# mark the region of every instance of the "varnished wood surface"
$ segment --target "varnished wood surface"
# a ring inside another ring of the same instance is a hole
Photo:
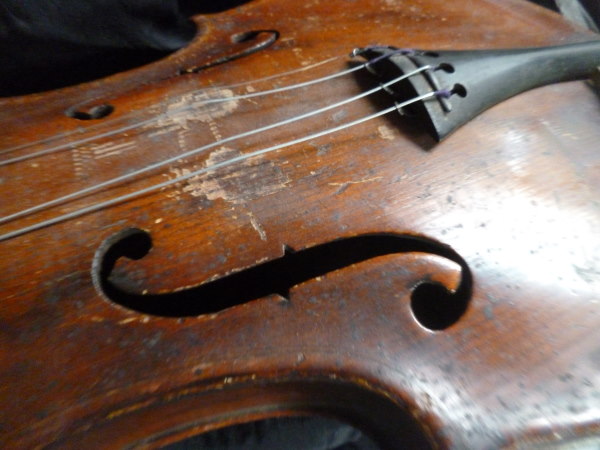
[[[546,86],[493,107],[439,145],[412,124],[393,115],[213,172],[135,200],[0,243],[2,307],[0,311],[0,437],[3,448],[155,447],[204,430],[261,417],[313,412],[337,416],[363,426],[390,449],[411,429],[441,448],[511,448],[594,437],[600,433],[600,209],[600,102],[583,82]],[[0,147],[4,149],[78,130],[56,141],[61,144],[193,103],[195,108],[120,134],[77,145],[72,149],[0,168],[3,216],[170,156],[361,93],[365,78],[350,76],[299,91],[203,106],[203,100],[272,88],[274,80],[247,82],[347,54],[353,47],[375,44],[434,49],[552,45],[590,39],[551,13],[521,1],[372,1],[368,3],[336,0],[304,2],[255,0],[233,11],[197,18],[200,34],[194,43],[163,61],[106,79],[57,91],[0,101]],[[464,273],[454,260],[424,252],[395,252],[336,270],[292,288],[288,299],[273,295],[215,313],[177,319],[143,315],[110,302],[93,281],[93,263],[105,240],[130,227],[147,231],[154,242],[151,252],[139,261],[118,260],[117,280],[134,292],[162,293],[183,290],[282,256],[284,246],[299,251],[339,239],[365,235],[418,236],[451,248],[465,262],[473,284],[467,312],[451,327],[434,332],[418,324],[411,310],[411,290],[422,281],[434,281],[456,290]],[[360,101],[328,114],[225,145],[151,175],[0,227],[4,232],[213,163],[371,114],[386,102],[383,96],[378,103]],[[277,29],[281,36],[273,46],[255,54],[193,74],[175,76],[178,71],[210,61],[231,50],[231,34],[260,29]],[[79,122],[62,114],[69,106],[108,103],[116,112],[102,121]],[[345,58],[275,81],[281,86],[347,68]],[[10,155],[39,151],[52,144],[38,143]]]

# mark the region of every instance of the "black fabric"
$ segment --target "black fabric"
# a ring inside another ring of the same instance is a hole
[[[600,1],[596,0],[529,0],[531,1],[545,7],[564,14],[568,19],[582,26],[590,29],[596,31],[600,28]]]
[[[65,86],[98,78],[161,58],[185,45],[192,39],[195,33],[195,27],[189,18],[192,14],[207,14],[232,8],[252,0],[0,0],[0,96],[21,95]],[[595,21],[600,23],[600,2],[596,0],[572,0],[580,3]],[[556,0],[530,0],[556,10]]]
[[[251,450],[258,449],[269,450],[273,449],[298,450],[377,450],[381,449],[374,442],[359,430],[347,424],[332,419],[317,416],[313,417],[297,417],[262,420],[217,430],[193,437],[172,445],[167,446],[162,450],[187,450],[200,449],[223,450]]]
[[[195,36],[196,28],[189,18],[192,14],[217,12],[241,4],[242,0],[72,0],[1,0],[0,5],[0,96],[20,95],[69,85],[98,78],[158,59],[186,45]]]

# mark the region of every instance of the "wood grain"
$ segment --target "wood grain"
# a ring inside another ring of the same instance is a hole
[[[149,195],[0,243],[2,307],[0,311],[0,441],[3,448],[87,448],[156,447],[205,430],[270,416],[316,413],[336,416],[365,428],[385,449],[426,443],[437,448],[511,448],[584,439],[600,434],[600,303],[600,151],[600,108],[597,95],[581,82],[544,87],[515,97],[486,112],[438,145],[412,122],[393,115],[202,175]],[[205,99],[236,95],[301,81],[347,68],[344,58],[275,80],[260,79],[347,54],[353,47],[375,44],[432,49],[491,48],[561,44],[591,38],[548,11],[517,0],[422,1],[376,0],[366,3],[340,0],[300,2],[257,0],[231,11],[198,18],[198,38],[188,47],[152,65],[79,86],[0,101],[0,148],[25,147],[0,156],[23,155],[88,138],[59,152],[0,168],[3,216],[188,150],[361,93],[370,77],[352,75],[297,91],[207,105]],[[152,250],[139,260],[118,259],[110,280],[131,292],[156,294],[182,291],[284,256],[341,239],[365,235],[400,235],[428,241],[459,256],[466,266],[432,252],[395,252],[349,265],[292,287],[287,298],[276,293],[211,314],[181,318],[149,316],[113,303],[94,282],[94,262],[101,265],[103,244],[129,228],[144,230],[152,239]],[[381,97],[227,144],[134,180],[1,226],[2,233],[195,170],[217,161],[288,140],[374,113],[388,99]],[[472,284],[466,312],[452,325],[434,332],[416,321],[410,297],[416,286],[431,282],[456,291],[467,271]],[[263,51],[192,74],[176,75],[235,50],[232,34],[263,29],[278,29],[280,40]],[[79,121],[63,114],[70,106],[112,104],[115,112],[99,121]],[[148,120],[146,125],[95,139],[96,134]]]

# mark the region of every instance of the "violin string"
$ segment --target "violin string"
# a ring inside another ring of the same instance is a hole
[[[334,56],[306,66],[260,78],[255,79],[228,85],[216,86],[220,89],[230,89],[248,85],[256,84],[271,80],[288,76],[311,70],[323,65],[345,58],[344,56]],[[29,147],[36,145],[46,144],[55,140],[67,137],[74,134],[83,132],[80,128],[66,132],[56,134],[47,138],[38,140],[7,148],[0,150],[0,155],[14,152]],[[84,131],[87,132],[98,128],[102,128],[112,124],[117,121],[120,121],[128,118],[127,116],[123,116],[117,119],[104,121],[97,124],[87,126]],[[79,141],[75,141],[64,145],[69,146],[78,145]],[[192,94],[202,92],[201,90],[191,92]],[[117,133],[124,130],[116,130]],[[138,111],[133,112],[137,113]]]
[[[233,88],[269,81],[274,79],[296,74],[314,69],[318,67],[341,59],[345,59],[345,56],[336,56],[322,60],[318,62],[305,66],[287,71],[256,79],[237,83],[224,86],[221,88]]]
[[[7,159],[0,161],[0,167],[9,165],[69,149],[76,146],[124,132],[156,122],[162,119],[167,118],[171,115],[188,111],[194,107],[187,105],[168,112],[160,114],[149,119],[85,138],[80,139],[76,141],[62,144],[32,153]],[[242,100],[284,92],[307,87],[318,83],[322,83],[333,79],[338,78],[368,67],[371,62],[367,62],[348,69],[325,76],[310,80],[281,87],[234,96],[208,99],[202,102],[202,106],[218,103]]]
[[[87,206],[71,212],[67,213],[0,235],[0,241],[4,241],[21,235],[101,210],[173,185],[212,171],[258,156],[269,153],[343,130],[350,128],[387,114],[393,111],[397,111],[413,103],[430,99],[451,96],[452,92],[444,90],[430,92],[410,99],[372,114],[350,122],[305,136],[232,158],[177,177],[133,192]]]
[[[137,170],[105,181],[57,198],[0,218],[0,224],[8,222],[83,196],[103,188],[132,179],[142,174],[181,160],[204,152],[212,148],[243,138],[302,120],[342,106],[366,97],[383,90],[396,83],[425,71],[430,70],[431,66],[425,65],[362,93],[338,102],[271,124],[222,139],[167,159],[149,165]]]
[[[173,115],[191,110],[193,107],[189,105],[185,105],[146,120],[132,124],[72,142],[52,147],[33,153],[0,161],[0,166],[8,165],[43,156],[96,140],[104,138],[150,124]],[[364,68],[366,63],[362,66],[358,66],[319,78],[278,88],[233,96],[229,97],[209,98],[203,101],[201,106],[205,106],[211,104],[241,100],[283,92],[301,88],[340,77]]]

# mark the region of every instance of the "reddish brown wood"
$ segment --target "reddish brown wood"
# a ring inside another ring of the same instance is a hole
[[[269,416],[315,413],[337,416],[362,426],[388,447],[394,448],[407,432],[418,433],[440,448],[518,448],[532,444],[584,440],[600,434],[600,303],[600,151],[600,109],[597,95],[583,83],[566,83],[525,93],[493,108],[437,146],[427,135],[393,115],[205,175],[152,195],[0,243],[2,303],[0,311],[0,433],[3,448],[159,446],[208,429]],[[38,141],[75,130],[78,139],[207,98],[271,88],[274,80],[249,82],[347,53],[354,47],[377,43],[432,49],[549,45],[590,39],[554,14],[518,0],[443,1],[439,0],[350,2],[339,0],[304,2],[260,0],[227,12],[198,18],[199,36],[189,47],[157,63],[91,83],[0,102],[1,149],[34,143],[13,155],[41,150],[53,144]],[[411,290],[422,281],[437,281],[451,290],[459,287],[464,271],[450,259],[424,252],[393,253],[364,261],[295,286],[288,301],[274,294],[218,313],[178,319],[143,315],[111,303],[91,280],[93,259],[105,240],[131,226],[148,231],[154,243],[150,254],[137,261],[119,260],[116,270],[130,288],[154,293],[178,291],[282,256],[284,244],[298,251],[338,239],[368,234],[420,236],[450,247],[465,260],[473,280],[469,309],[452,327],[434,332],[419,325],[410,309]],[[349,76],[305,90],[214,105],[47,156],[0,168],[2,216],[181,152],[362,92],[356,77]],[[224,158],[291,139],[374,112],[380,106],[364,100],[339,111],[227,145],[157,173],[0,227],[3,233],[71,209],[155,183]],[[282,36],[270,49],[193,74],[177,76],[176,72],[215,60],[240,48],[230,40],[233,33],[276,28]],[[81,122],[63,115],[69,106],[113,104],[116,112],[101,121]],[[282,85],[343,69],[347,63],[342,59],[276,81]]]

